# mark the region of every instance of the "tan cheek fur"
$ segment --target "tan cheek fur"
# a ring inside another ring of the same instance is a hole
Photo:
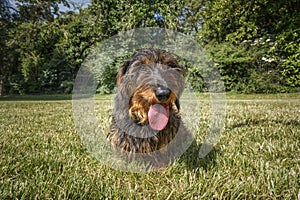
[[[141,88],[136,91],[131,99],[129,106],[129,114],[132,119],[140,124],[148,123],[148,112],[151,104],[152,105],[157,103],[161,103],[156,99],[154,92],[151,88],[145,89],[146,88]],[[173,93],[172,92],[168,100],[163,103],[165,104],[172,105],[175,101],[177,96]]]

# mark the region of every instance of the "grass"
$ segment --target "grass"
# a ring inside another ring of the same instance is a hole
[[[72,102],[61,97],[48,99],[44,97],[23,99],[13,98],[0,99],[0,199],[148,199],[297,199],[300,191],[300,93],[281,96],[271,95],[228,95],[227,112],[225,122],[225,127],[220,140],[213,150],[204,158],[198,158],[198,152],[209,121],[209,114],[207,95],[200,97],[200,104],[203,115],[200,125],[200,130],[194,143],[178,160],[160,172],[140,173],[125,172],[113,169],[103,164],[89,154],[80,139],[73,122]],[[96,97],[99,105],[95,107],[101,111],[102,100],[107,98]],[[104,124],[108,120],[99,120]]]

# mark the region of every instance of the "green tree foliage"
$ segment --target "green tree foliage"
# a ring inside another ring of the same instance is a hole
[[[122,31],[144,27],[160,27],[179,31],[191,36],[204,46],[213,58],[222,75],[227,90],[248,93],[262,93],[285,92],[300,87],[299,51],[300,41],[300,4],[298,0],[252,0],[248,1],[238,0],[212,0],[208,1],[200,0],[141,0],[137,1],[127,0],[92,0],[88,7],[63,12],[59,11],[59,5],[72,6],[68,0],[51,0],[47,1],[35,0],[16,0],[14,5],[5,0],[0,2],[0,38],[0,95],[4,93],[50,93],[71,92],[74,79],[77,71],[90,51],[102,41]],[[103,93],[109,93],[114,89],[116,68],[127,55],[118,60],[108,68],[105,77],[101,77],[98,92]],[[204,91],[206,86],[202,79],[204,75],[200,73],[199,66],[192,66],[186,63],[189,69],[188,77],[194,90]]]
[[[14,25],[13,20],[13,16],[15,12],[15,8],[10,4],[8,0],[4,0],[0,2],[0,96],[5,93],[7,93],[6,88],[5,86],[10,84],[10,82],[15,82],[12,80],[16,78],[17,67],[18,65],[17,58],[17,53],[16,53],[14,48],[9,46],[8,44],[9,36],[9,31]]]
[[[232,1],[223,0],[219,1],[209,1],[205,6],[204,18],[205,22],[202,31],[196,37],[212,54],[223,75],[227,90],[234,90],[251,93],[255,92],[264,93],[288,91],[291,87],[299,87],[299,79],[300,75],[299,64],[299,52],[300,2],[296,0],[285,1],[261,0],[252,0],[248,1],[234,0]]]
[[[2,79],[0,78],[5,84],[4,91],[6,93],[38,93],[43,92],[42,87],[44,69],[43,67],[45,63],[49,62],[51,55],[53,49],[59,39],[59,35],[52,24],[56,15],[58,14],[58,3],[65,3],[67,6],[67,1],[48,1],[46,2],[30,0],[24,1],[15,1],[15,4],[5,4],[4,8],[9,8],[10,10],[9,26],[4,27],[6,33],[0,41],[4,41],[4,47],[8,51],[2,51],[1,59],[3,59],[1,70]],[[1,18],[1,23],[5,22],[3,18]]]

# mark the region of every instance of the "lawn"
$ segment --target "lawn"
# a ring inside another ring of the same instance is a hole
[[[210,110],[206,108],[210,95],[200,95],[200,104],[203,117],[199,131],[196,135],[196,140],[184,154],[172,164],[158,172],[140,173],[125,172],[110,168],[89,154],[82,142],[73,122],[72,101],[67,97],[59,96],[55,98],[41,97],[20,97],[0,98],[0,199],[145,199],[298,199],[300,194],[300,93],[294,94],[270,95],[227,95],[227,109],[224,128],[220,140],[211,152],[204,158],[199,158],[198,154],[208,123],[202,123],[208,119]],[[97,96],[98,110],[104,110],[108,109],[101,107],[109,96]],[[103,126],[107,126],[108,120],[100,120]]]

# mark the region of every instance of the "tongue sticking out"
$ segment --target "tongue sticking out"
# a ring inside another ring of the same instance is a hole
[[[168,122],[169,118],[169,110],[168,106],[165,107],[160,104],[153,104],[155,105],[151,105],[149,110],[148,112],[148,116],[149,124],[152,129],[157,130],[159,131],[164,129],[166,126]]]

